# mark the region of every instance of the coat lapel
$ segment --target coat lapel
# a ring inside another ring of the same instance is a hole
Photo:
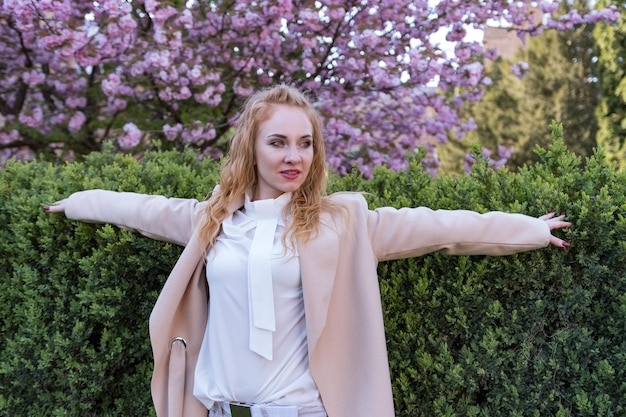
[[[314,351],[326,323],[330,301],[335,280],[338,261],[339,243],[337,231],[333,226],[334,222],[329,214],[325,213],[321,215],[320,227],[316,236],[306,242],[298,242],[298,249],[300,256],[303,292],[309,353]]]

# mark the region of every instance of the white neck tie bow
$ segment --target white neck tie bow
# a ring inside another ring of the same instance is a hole
[[[250,248],[248,260],[248,274],[250,321],[250,349],[268,360],[273,360],[273,332],[276,331],[272,273],[272,253],[279,217],[282,216],[283,208],[290,199],[290,194],[282,196],[275,200],[261,200],[255,201],[246,206],[246,210],[252,209],[257,220],[257,224],[253,240]]]

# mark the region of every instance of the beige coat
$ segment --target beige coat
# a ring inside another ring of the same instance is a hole
[[[545,221],[523,215],[494,212],[481,215],[470,211],[434,211],[427,208],[405,208],[397,210],[389,207],[370,210],[360,193],[340,193],[329,197],[348,206],[350,217],[349,226],[338,216],[323,215],[319,233],[306,243],[299,242],[299,249],[311,372],[329,417],[347,417],[362,416],[393,417],[394,411],[377,274],[377,262],[417,256],[436,251],[452,254],[505,255],[548,246],[550,231]],[[66,215],[71,219],[109,223],[137,231],[147,236],[185,246],[184,250],[161,291],[150,318],[150,333],[154,356],[152,394],[158,417],[206,417],[208,411],[192,395],[194,371],[206,324],[209,293],[203,265],[202,252],[196,233],[205,203],[187,199],[169,199],[159,196],[93,190],[73,194],[66,203]],[[243,205],[243,198],[231,207],[232,212]],[[186,345],[172,342],[175,338],[184,338]]]

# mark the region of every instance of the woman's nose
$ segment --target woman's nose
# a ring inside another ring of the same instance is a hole
[[[285,161],[289,163],[297,163],[301,161],[301,157],[297,148],[297,146],[289,146],[286,151]]]

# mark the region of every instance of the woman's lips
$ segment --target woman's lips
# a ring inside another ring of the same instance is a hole
[[[300,171],[298,170],[285,170],[280,172],[280,174],[284,177],[288,179],[295,179],[300,175]]]

